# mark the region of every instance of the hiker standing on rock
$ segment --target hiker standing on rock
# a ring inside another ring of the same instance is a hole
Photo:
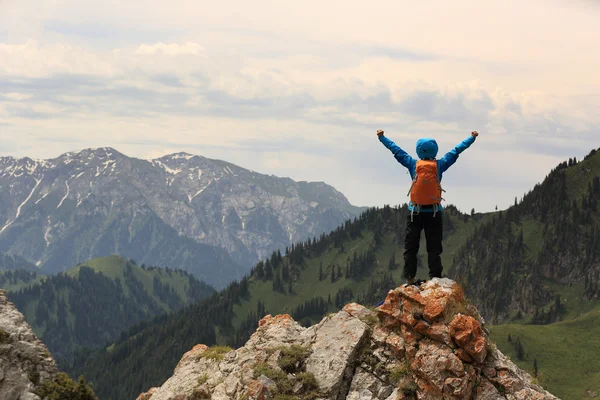
[[[446,154],[441,159],[437,160],[438,146],[435,140],[430,138],[422,138],[417,141],[416,150],[419,160],[413,158],[391,140],[384,136],[384,131],[378,130],[377,135],[381,143],[391,151],[398,162],[408,169],[413,182],[409,191],[410,201],[405,242],[404,261],[404,273],[407,284],[414,284],[417,270],[417,256],[420,242],[421,230],[425,231],[428,258],[429,274],[430,278],[441,277],[443,268],[440,256],[443,250],[442,243],[443,235],[442,208],[441,204],[443,190],[441,186],[442,174],[457,161],[459,155],[473,143],[478,135],[478,131],[473,131],[470,136]]]

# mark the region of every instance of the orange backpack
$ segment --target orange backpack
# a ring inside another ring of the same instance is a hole
[[[443,199],[442,196],[442,189],[439,177],[437,164],[437,160],[418,160],[416,164],[416,170],[414,179],[410,189],[409,190],[410,199],[412,203],[419,206],[440,204]]]

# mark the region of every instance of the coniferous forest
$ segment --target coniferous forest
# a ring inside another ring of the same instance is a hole
[[[41,283],[36,283],[9,293],[9,297],[24,314],[28,322],[48,347],[57,360],[68,360],[72,358],[74,350],[81,347],[90,348],[101,346],[116,340],[124,329],[137,323],[168,312],[177,310],[210,295],[214,290],[184,271],[134,265],[133,261],[114,256],[90,261],[90,265],[101,264],[98,270],[84,264],[80,265],[76,269],[49,277]],[[36,272],[20,271],[9,271],[0,276],[0,285],[19,279],[25,283],[35,280]]]

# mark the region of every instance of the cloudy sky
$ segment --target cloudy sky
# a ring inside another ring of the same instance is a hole
[[[297,1],[113,0],[0,0],[0,155],[51,159],[67,151],[109,145],[128,155],[146,159],[181,151],[222,159],[257,171],[301,180],[326,181],[345,193],[357,206],[405,203],[410,178],[374,134],[378,128],[412,154],[418,137],[435,137],[444,153],[477,129],[482,135],[445,176],[446,199],[466,211],[505,208],[542,178],[559,162],[575,155],[578,159],[600,145],[600,3],[595,0],[499,1],[308,0]]]

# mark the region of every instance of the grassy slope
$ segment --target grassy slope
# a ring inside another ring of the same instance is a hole
[[[591,398],[590,393],[600,394],[600,337],[598,333],[600,329],[600,305],[591,311],[579,317],[566,321],[549,325],[500,325],[491,327],[492,340],[496,342],[497,346],[522,368],[533,374],[533,363],[537,358],[540,383],[548,390],[562,399],[567,400],[577,400]],[[524,362],[517,360],[514,344],[518,336],[524,348],[526,355]],[[508,342],[509,333],[513,343]]]
[[[577,199],[581,199],[587,191],[588,185],[592,183],[594,177],[600,170],[600,150],[598,152],[577,165],[575,168],[569,168],[566,170],[567,178],[567,184],[568,190],[572,197]]]
[[[188,297],[189,281],[187,277],[176,271],[169,273],[162,269],[143,269],[133,264],[128,260],[119,256],[114,255],[112,256],[104,257],[90,260],[75,267],[67,271],[67,274],[73,277],[77,277],[81,267],[89,267],[96,271],[112,279],[119,279],[124,282],[124,273],[125,269],[128,264],[133,267],[133,273],[136,279],[141,282],[147,292],[152,296],[156,298],[152,281],[156,275],[163,284],[168,284],[174,288],[179,297],[183,299],[184,303],[188,303],[192,300]],[[125,295],[129,297],[129,290],[127,286],[123,285]],[[169,311],[167,306],[161,302],[160,303],[166,311]]]
[[[584,285],[573,284],[569,286],[546,280],[545,284],[561,295],[561,302],[565,309],[562,322],[549,325],[525,325],[513,324],[491,326],[492,338],[500,349],[507,354],[522,368],[533,374],[533,362],[537,358],[540,383],[552,393],[565,400],[576,400],[600,397],[600,335],[600,301],[583,299]],[[594,173],[581,174],[581,168],[592,171],[600,171],[600,152],[586,160],[584,164],[566,170],[568,188],[572,198],[580,200],[587,192],[588,185],[593,181]],[[529,245],[530,257],[539,252],[541,229],[540,224],[530,220],[522,221],[525,241]],[[527,354],[524,361],[517,360],[514,344],[518,336]],[[512,343],[507,342],[509,333],[512,339]]]

